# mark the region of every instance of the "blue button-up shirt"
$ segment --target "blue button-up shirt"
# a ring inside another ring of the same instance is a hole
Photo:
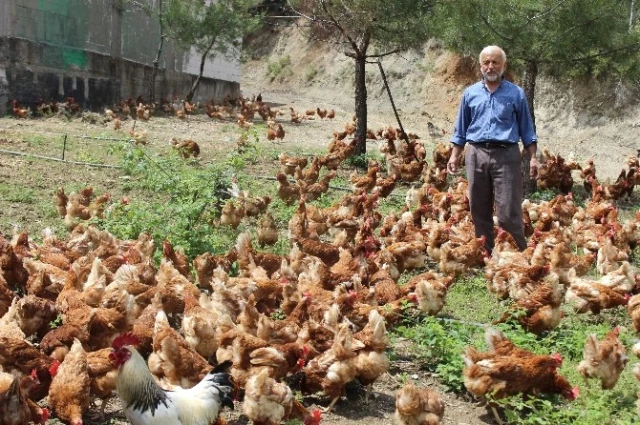
[[[470,86],[464,91],[457,117],[451,142],[461,146],[468,142],[497,141],[505,143],[518,143],[521,139],[525,147],[537,141],[529,107],[523,89],[512,83],[503,79],[497,89],[492,93],[487,89],[483,80]]]

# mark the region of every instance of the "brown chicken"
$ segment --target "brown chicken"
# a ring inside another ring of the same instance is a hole
[[[562,361],[557,356],[539,355],[524,356],[520,355],[498,355],[494,353],[479,353],[472,347],[468,347],[463,357],[466,366],[463,371],[465,387],[476,397],[483,398],[488,394],[493,394],[493,397],[500,398],[521,393],[522,394],[535,396],[541,393],[559,393],[569,400],[574,400],[577,396],[578,390],[570,385],[557,371]],[[490,405],[498,422],[502,423],[494,407]]]
[[[288,205],[292,205],[301,198],[302,189],[299,184],[293,184],[289,182],[286,175],[282,173],[278,173],[276,177],[278,181],[278,196],[284,203]]]
[[[419,388],[412,383],[408,383],[396,392],[396,408],[394,417],[398,425],[440,425],[444,415],[445,405],[439,394],[434,390],[427,388]]]
[[[215,337],[217,325],[218,313],[209,310],[201,305],[198,298],[192,293],[189,292],[185,294],[185,308],[183,317],[181,330],[187,343],[192,347],[205,359],[215,359],[215,355],[218,347]]]
[[[360,176],[355,172],[352,173],[350,177],[350,182],[352,183],[355,190],[359,189],[363,189],[367,192],[371,192],[376,185],[377,181],[377,176],[381,169],[380,163],[374,162],[369,165],[367,172],[365,176]]]
[[[627,310],[630,316],[636,332],[640,332],[640,294],[636,294],[631,297],[628,301]]]
[[[602,389],[612,389],[617,382],[629,359],[626,353],[626,349],[619,340],[619,336],[620,328],[616,327],[606,335],[602,341],[598,341],[597,336],[593,334],[588,335],[585,345],[583,359],[577,367],[578,372],[587,380],[591,378],[596,378],[600,380]]]
[[[433,151],[433,167],[436,167],[440,169],[446,169],[449,158],[451,155],[452,147],[450,144],[438,143]]]
[[[29,108],[25,108],[21,107],[20,106],[19,102],[15,99],[13,100],[12,101],[12,111],[14,115],[15,116],[19,118],[27,118],[31,114],[31,110]]]
[[[565,295],[565,300],[568,304],[572,305],[577,313],[583,313],[590,311],[594,314],[599,314],[601,310],[614,308],[620,306],[627,305],[630,298],[630,294],[622,294],[607,286],[596,282],[591,282],[576,278],[574,270],[570,270],[569,277],[570,285]]]
[[[190,139],[184,140],[179,142],[175,137],[171,139],[171,144],[173,149],[177,150],[181,157],[185,159],[191,157],[197,158],[200,154],[200,148],[198,144],[194,141]]]
[[[557,280],[549,280],[536,287],[531,295],[525,298],[517,300],[511,307],[509,311],[505,312],[496,323],[504,322],[510,318],[515,318],[521,325],[524,329],[537,335],[539,335],[546,331],[553,329],[559,325],[562,315],[560,308],[563,300],[563,296],[561,288]]]
[[[431,272],[426,272],[411,279],[406,285],[409,288],[413,288],[418,304],[418,308],[424,313],[428,315],[436,315],[441,311],[444,306],[447,293],[454,280],[454,276],[442,276],[436,275]]]
[[[182,252],[174,250],[173,246],[167,238],[163,242],[163,258],[167,261],[171,262],[173,266],[181,275],[185,277],[191,281],[192,277],[188,257]]]
[[[68,196],[64,193],[64,188],[60,187],[56,190],[56,206],[58,214],[62,217],[65,217],[67,213],[66,207],[68,200]]]
[[[386,248],[380,251],[380,257],[385,263],[389,265],[389,272],[392,279],[397,280],[405,270],[409,270],[423,266],[426,261],[426,246],[423,242],[417,241],[412,242],[398,242],[390,245]]]
[[[241,271],[249,271],[250,267],[260,267],[266,271],[267,276],[272,276],[275,272],[279,270],[282,264],[283,257],[267,252],[256,252],[253,248],[251,238],[251,234],[248,232],[244,232],[239,235],[236,243],[237,261]]]
[[[439,265],[442,272],[449,274],[462,274],[467,272],[470,267],[484,266],[484,260],[488,254],[485,248],[486,239],[483,235],[479,238],[473,238],[470,242],[458,246],[454,246],[450,243],[444,244],[441,250],[441,256]]]
[[[320,196],[328,191],[330,182],[336,175],[336,171],[332,171],[328,173],[318,182],[307,186],[301,185],[301,192],[307,202],[311,202],[319,198]]]
[[[285,421],[296,418],[302,420],[304,425],[319,425],[321,417],[321,412],[317,410],[310,412],[295,398],[291,389],[284,383],[277,382],[269,376],[267,369],[263,369],[248,380],[245,389],[245,396],[243,404],[243,413],[256,425],[277,425]]]
[[[365,402],[368,402],[373,384],[377,379],[389,370],[390,362],[386,354],[386,350],[389,346],[389,340],[386,331],[385,320],[377,310],[372,309],[368,316],[368,323],[362,330],[354,335],[354,339],[362,343],[364,347],[357,351],[357,355],[353,360],[353,365],[356,370],[356,377],[366,389]]]
[[[212,368],[203,357],[196,352],[177,331],[170,327],[166,314],[162,311],[158,311],[156,319],[153,342],[153,353],[148,357],[149,368],[154,375],[170,386],[178,386],[182,388],[190,388],[199,383]]]
[[[357,356],[357,351],[365,345],[354,338],[347,324],[340,324],[331,349],[323,353],[319,356],[311,360],[304,368],[304,374],[301,384],[301,391],[305,394],[313,394],[319,391],[322,391],[331,398],[331,402],[324,411],[328,412],[331,410],[342,394],[345,385],[352,381],[356,378],[357,372],[353,365],[353,358]]]
[[[273,216],[267,212],[258,220],[257,235],[257,239],[258,243],[262,248],[266,245],[272,246],[277,242],[279,237],[277,228]]]
[[[82,425],[82,417],[89,407],[90,399],[90,386],[91,382],[88,372],[87,354],[82,347],[80,341],[75,340],[69,352],[62,363],[53,374],[53,379],[51,383],[48,400],[57,417],[68,422],[72,425]]]
[[[47,422],[49,415],[48,409],[39,407],[36,403],[29,398],[29,393],[32,385],[38,383],[37,376],[34,374],[21,378],[0,371],[0,410],[3,414],[0,420],[0,425],[21,425],[29,423],[44,424]]]
[[[230,200],[226,202],[221,211],[220,224],[224,225],[228,225],[232,228],[235,229],[239,226],[246,214],[244,207],[240,203],[235,200]]]
[[[100,350],[87,353],[87,371],[91,381],[91,395],[102,400],[101,402],[99,414],[101,418],[104,418],[104,412],[108,401],[114,394],[116,387],[117,370],[113,365],[109,358],[111,352],[111,348],[105,348]]]
[[[339,247],[332,244],[314,240],[308,238],[300,237],[294,240],[299,246],[302,252],[320,258],[327,266],[331,267],[339,261],[340,255]]]

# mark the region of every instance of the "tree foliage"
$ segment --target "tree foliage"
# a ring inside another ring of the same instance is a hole
[[[442,2],[437,5],[434,23],[439,35],[449,47],[461,53],[476,56],[485,45],[497,44],[504,48],[509,58],[510,67],[524,70],[526,63],[534,62],[546,71],[559,75],[568,74],[572,76],[609,74],[614,73],[637,76],[640,69],[634,56],[639,47],[638,31],[629,27],[631,1],[627,0],[525,0],[516,2],[505,0],[461,0],[454,2]]]
[[[256,5],[257,0],[168,0],[165,5],[164,20],[168,37],[176,41],[178,45],[186,49],[194,48],[201,56],[201,63],[199,77],[195,80],[190,92],[187,96],[188,102],[192,98],[202,77],[206,60],[215,58],[218,54],[231,58],[239,58],[242,38],[246,33],[255,29],[260,24],[260,16],[251,14],[249,10]]]
[[[429,0],[297,0],[292,0],[291,5],[297,15],[306,19],[310,25],[310,36],[316,39],[326,41],[336,46],[342,53],[354,59],[355,71],[355,108],[357,120],[356,137],[359,141],[355,154],[361,154],[366,151],[367,99],[365,68],[367,62],[408,48],[426,40],[427,16],[431,13],[433,1]]]

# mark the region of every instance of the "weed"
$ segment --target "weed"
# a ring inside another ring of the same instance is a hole
[[[305,73],[305,81],[309,83],[314,80],[319,73],[319,69],[313,65],[310,65],[307,69]]]
[[[62,324],[62,316],[60,313],[56,318],[49,323],[49,325],[51,329],[55,329],[61,326]]]
[[[23,188],[13,185],[4,184],[0,184],[0,198],[5,201],[10,202],[22,203],[29,204],[34,204],[37,198],[35,191],[28,189]]]
[[[291,59],[289,55],[286,55],[272,62],[269,62],[267,66],[267,75],[270,79],[271,83],[277,79],[280,81],[289,76],[294,75],[291,66]]]

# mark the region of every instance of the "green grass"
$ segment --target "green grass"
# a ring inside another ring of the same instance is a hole
[[[12,184],[0,183],[0,197],[3,201],[20,203],[29,204],[34,204],[37,199],[37,194],[34,190],[27,188],[23,188]]]

